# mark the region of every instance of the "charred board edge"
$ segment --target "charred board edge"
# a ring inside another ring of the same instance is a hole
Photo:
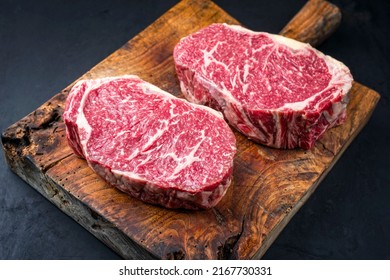
[[[20,161],[12,161],[7,154],[6,159],[10,166],[11,170],[19,176],[43,196],[56,206],[63,212],[73,219],[91,233],[97,238],[125,259],[156,259],[158,258],[140,246],[121,231],[117,229],[115,225],[108,221],[102,216],[94,211],[64,189],[58,184],[39,170],[39,169],[28,156],[23,157]]]

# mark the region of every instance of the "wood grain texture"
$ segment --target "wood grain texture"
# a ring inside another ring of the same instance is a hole
[[[305,5],[283,29],[280,33],[281,35],[295,39],[304,42],[309,43],[313,46],[317,46],[330,36],[338,27],[341,22],[341,12],[338,7],[326,1],[320,0],[310,0]]]
[[[107,185],[87,166],[86,162],[73,154],[66,141],[64,124],[61,118],[66,98],[71,85],[33,112],[7,129],[1,136],[7,161],[11,169],[42,194],[123,257],[131,259],[155,258],[168,259],[241,259],[260,258],[292,217],[310,196],[344,151],[369,119],[380,97],[376,92],[355,82],[351,91],[347,122],[341,126],[332,129],[310,150],[278,150],[255,144],[236,132],[238,150],[235,160],[233,183],[220,203],[213,209],[202,211],[170,210],[142,203]],[[181,96],[179,85],[175,74],[172,53],[173,48],[180,38],[213,22],[239,23],[211,1],[199,1],[185,0],[176,5],[150,26],[85,74],[82,78],[95,78],[133,73],[175,95]],[[325,1],[313,0],[283,30],[283,34],[315,45],[330,33],[339,22],[339,10]]]

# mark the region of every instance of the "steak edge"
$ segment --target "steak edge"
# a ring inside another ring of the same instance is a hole
[[[310,149],[327,129],[343,123],[346,117],[346,106],[348,102],[348,94],[353,80],[349,70],[344,64],[320,52],[309,45],[278,35],[252,31],[237,25],[213,24],[180,40],[174,49],[175,66],[181,89],[185,97],[192,102],[209,106],[222,112],[227,121],[236,129],[254,141],[275,148],[299,148]]]

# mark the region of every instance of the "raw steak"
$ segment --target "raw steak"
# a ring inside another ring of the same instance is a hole
[[[68,97],[63,117],[67,130],[67,136],[70,145],[78,155],[85,158],[92,169],[113,186],[143,201],[164,206],[168,208],[184,208],[193,209],[214,207],[220,200],[231,182],[232,176],[233,160],[236,150],[236,142],[234,134],[219,112],[204,106],[193,104],[178,98],[134,76],[125,76],[92,80],[83,80],[74,85]]]
[[[223,24],[213,24],[182,39],[174,48],[174,57],[177,73],[183,93],[189,101],[209,106],[222,112],[229,123],[249,138],[268,146],[279,148],[292,148],[299,147],[307,149],[311,148],[319,137],[329,128],[342,123],[346,117],[346,105],[348,101],[348,93],[351,87],[352,77],[348,68],[340,62],[303,43],[277,35],[252,31],[239,26]]]

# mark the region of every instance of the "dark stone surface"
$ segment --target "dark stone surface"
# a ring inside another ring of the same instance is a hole
[[[390,25],[390,1],[370,0],[332,0],[343,10],[343,21],[338,31],[318,49],[342,61],[351,68],[355,80],[379,92],[381,99],[369,123],[347,150],[313,195],[292,220],[264,256],[265,259],[390,259],[390,151],[389,147],[390,137],[389,79],[390,75],[390,38],[387,33]],[[0,130],[3,130],[29,113],[65,87],[154,21],[178,1],[128,1],[124,0],[102,1],[70,1],[58,0],[52,1],[0,0]],[[0,259],[119,259],[116,254],[11,172],[1,155],[0,165]],[[218,0],[214,1],[250,29],[277,33],[304,4],[304,0],[251,1]]]

